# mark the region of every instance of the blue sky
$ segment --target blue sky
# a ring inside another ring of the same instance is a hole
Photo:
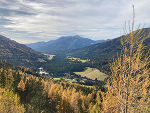
[[[149,3],[150,5],[150,0],[0,0],[0,34],[12,39],[18,42],[23,43],[29,43],[41,41],[46,41],[53,40],[57,38],[62,36],[79,35],[85,37],[90,38],[94,40],[109,39],[115,38],[123,34],[123,28],[125,21],[128,22],[132,17],[132,4],[136,5],[135,6],[136,16],[136,24],[144,25],[144,27],[150,27],[150,10]]]

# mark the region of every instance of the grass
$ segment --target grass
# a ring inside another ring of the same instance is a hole
[[[98,69],[94,68],[88,68],[90,67],[86,68],[87,69],[82,72],[74,72],[75,74],[80,75],[83,77],[86,77],[91,79],[94,80],[97,78],[97,80],[104,81],[104,80],[107,76],[107,75],[99,71]]]
[[[83,63],[85,63],[89,61],[87,60],[83,60],[79,58],[76,58],[68,56],[67,59],[71,60],[72,61],[79,61]]]
[[[75,80],[63,78],[53,78],[55,81],[64,80],[64,81],[72,83],[73,82],[77,82]]]
[[[57,80],[61,80],[61,78],[52,78],[57,81]]]
[[[54,57],[55,56],[57,55],[44,54],[45,55],[48,57],[48,60],[52,60]]]

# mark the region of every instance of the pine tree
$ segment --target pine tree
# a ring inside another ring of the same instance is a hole
[[[13,73],[12,69],[8,69],[7,71],[6,80],[6,86],[8,89],[12,87],[13,85],[14,80]]]
[[[6,73],[5,73],[3,68],[1,69],[0,78],[0,87],[4,88],[6,85]]]

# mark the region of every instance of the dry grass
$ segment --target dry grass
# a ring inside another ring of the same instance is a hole
[[[98,69],[94,68],[88,68],[90,67],[86,68],[86,70],[82,72],[75,72],[75,74],[80,75],[83,77],[86,77],[91,79],[94,80],[97,78],[97,80],[99,80],[104,81],[104,80],[107,76],[107,75],[99,71]]]

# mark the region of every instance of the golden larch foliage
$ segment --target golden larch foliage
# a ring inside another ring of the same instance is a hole
[[[20,81],[17,87],[19,89],[17,90],[24,91],[25,91],[25,84],[22,79],[21,81],[20,79]]]
[[[126,32],[126,27],[125,30],[125,36],[122,37],[122,42],[121,40],[122,48],[122,52],[120,56],[115,60],[111,66],[111,70],[112,74],[111,78],[108,80],[107,84],[108,90],[106,94],[103,99],[104,100],[103,104],[103,108],[105,113],[136,113],[134,112],[141,113],[148,113],[150,109],[150,100],[149,102],[150,92],[149,88],[150,86],[150,82],[149,78],[150,74],[150,67],[149,69],[150,63],[150,57],[149,52],[145,51],[145,47],[143,45],[143,41],[145,37],[145,31],[142,29],[138,29],[135,31],[133,31],[134,25],[134,19],[132,25],[132,27],[129,26],[129,33]]]

